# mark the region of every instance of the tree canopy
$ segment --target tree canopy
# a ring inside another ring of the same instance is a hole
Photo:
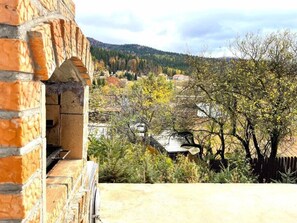
[[[278,152],[279,144],[284,140],[290,136],[295,129],[297,104],[295,101],[297,96],[297,52],[296,35],[287,31],[269,34],[265,36],[257,34],[247,34],[245,37],[239,38],[231,45],[231,49],[234,54],[234,58],[222,60],[218,60],[214,63],[210,63],[202,57],[194,57],[190,58],[190,63],[194,70],[192,82],[190,84],[191,94],[195,95],[195,103],[201,102],[197,104],[199,110],[205,114],[209,123],[210,123],[205,130],[205,122],[204,127],[200,130],[209,134],[220,138],[220,150],[225,150],[226,140],[232,141],[227,145],[234,146],[237,140],[245,150],[246,154],[249,159],[255,153],[260,160],[266,157],[274,159]],[[220,115],[214,115],[205,110],[205,106],[198,106],[203,104],[214,105]]]
[[[163,129],[167,127],[170,119],[171,111],[170,102],[173,96],[173,88],[171,82],[167,81],[165,77],[161,76],[157,76],[153,74],[149,74],[148,77],[142,78],[135,82],[122,94],[119,97],[118,103],[121,108],[121,112],[114,116],[114,121],[116,128],[126,135],[129,133],[131,141],[134,141],[138,130],[134,128],[135,125],[140,123],[145,126],[145,135],[154,134],[158,134]],[[121,128],[119,128],[120,123],[122,123]]]

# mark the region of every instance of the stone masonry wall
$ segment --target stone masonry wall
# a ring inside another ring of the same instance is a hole
[[[70,0],[0,0],[0,172],[0,222],[46,222],[46,209],[45,190],[46,186],[45,159],[46,144],[45,127],[45,85],[41,82],[49,79],[56,68],[60,66],[66,60],[71,60],[80,74],[84,85],[90,85],[93,71],[93,64],[89,50],[90,46],[88,41],[75,22],[75,4]]]

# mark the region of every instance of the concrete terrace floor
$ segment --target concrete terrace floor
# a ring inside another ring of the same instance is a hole
[[[201,223],[276,223],[297,223],[297,185],[281,184],[99,184],[101,196],[101,202],[100,215],[103,223]]]

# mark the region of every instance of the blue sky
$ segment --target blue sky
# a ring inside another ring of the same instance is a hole
[[[272,0],[268,1],[264,0],[251,0],[247,1],[233,0],[181,0],[177,1],[173,0],[107,0],[103,1],[99,0],[73,0],[76,5],[76,20],[86,36],[92,37],[98,40],[106,43],[121,44],[128,44],[133,43],[152,47],[157,49],[174,52],[184,53],[188,53],[196,55],[206,50],[210,56],[229,56],[228,45],[238,36],[242,36],[249,32],[255,32],[266,33],[278,30],[289,29],[294,32],[297,32],[297,5],[295,0]]]

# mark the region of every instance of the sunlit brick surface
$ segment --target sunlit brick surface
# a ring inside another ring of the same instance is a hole
[[[35,108],[39,107],[41,89],[40,82],[24,82],[17,81],[13,82],[0,82],[0,109],[5,110],[17,111],[21,111],[27,109]]]
[[[13,39],[0,39],[0,70],[11,71],[29,72],[32,73],[33,71],[32,61],[29,52],[28,46],[26,42],[21,40]]]
[[[56,20],[52,22],[51,23],[51,29],[53,40],[53,45],[56,50],[56,54],[57,66],[61,66],[65,59],[65,51],[63,38],[62,33],[62,24],[61,20]]]
[[[42,10],[37,6],[35,2],[28,0],[1,0],[0,9],[0,23],[12,25],[21,25],[27,22],[35,19],[38,17],[47,15],[47,13],[54,12],[61,14],[67,18],[73,19],[75,12],[75,6],[72,0],[39,0],[40,4],[45,10]]]
[[[31,20],[39,15],[39,12],[36,7],[32,4],[30,0],[2,0],[0,6],[0,23],[3,23],[13,25],[19,25],[27,21]]]
[[[0,168],[1,172],[0,177],[0,184],[9,183],[22,184],[27,182],[27,181],[37,170],[41,168],[41,146],[38,146],[37,148],[29,153],[22,156],[12,156],[1,158],[0,159]]]
[[[51,25],[47,24],[36,28],[36,29],[30,32],[29,37],[30,35],[30,45],[34,62],[35,66],[34,70],[36,75],[42,80],[47,80],[52,74],[56,66],[53,48],[51,37],[51,31],[50,26]]]
[[[57,0],[40,0],[41,4],[47,9],[50,11],[54,11],[58,9],[58,4]]]
[[[40,122],[40,115],[36,115],[28,117],[18,118],[17,118],[9,120],[0,119],[0,147],[21,147],[25,145],[35,139],[39,137],[41,133]]]
[[[0,219],[20,219],[25,218],[28,214],[29,212],[34,206],[41,198],[41,178],[37,178],[32,181],[29,186],[28,186],[19,194],[0,194],[0,205],[1,203]]]

